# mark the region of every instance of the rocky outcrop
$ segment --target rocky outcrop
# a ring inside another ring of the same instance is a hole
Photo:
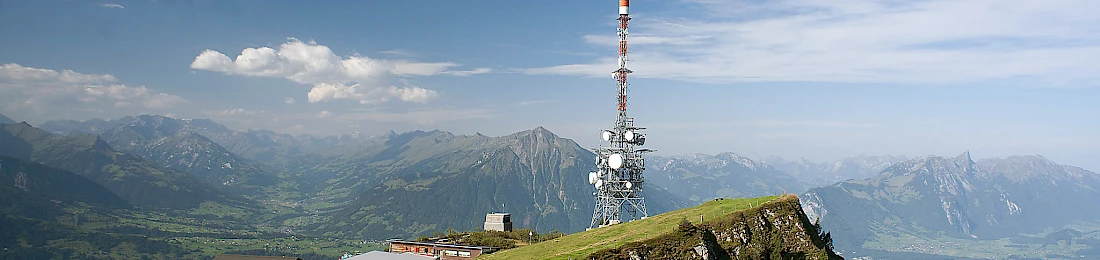
[[[589,259],[777,259],[843,259],[831,250],[831,242],[827,234],[822,234],[819,227],[810,222],[802,210],[797,196],[788,194],[777,199],[750,209],[734,212],[723,217],[698,224],[692,224],[685,219],[675,232],[609,249],[598,251],[589,255]]]

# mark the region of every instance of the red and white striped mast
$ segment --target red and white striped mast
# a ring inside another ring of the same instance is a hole
[[[621,118],[626,116],[627,100],[627,77],[632,71],[627,68],[628,34],[628,23],[630,19],[628,10],[629,8],[629,0],[620,0],[619,7],[619,27],[618,29],[619,43],[618,59],[619,69],[614,72],[614,76],[618,81],[618,110]]]
[[[628,88],[627,76],[633,72],[627,68],[628,56],[628,44],[629,0],[619,0],[619,26],[618,30],[619,42],[618,60],[619,68],[612,73],[618,84],[617,107],[618,113],[614,128],[609,130],[603,130],[601,136],[604,142],[609,142],[610,146],[593,149],[597,156],[596,165],[599,171],[589,173],[589,183],[596,185],[596,201],[592,220],[589,229],[647,217],[648,215],[642,194],[644,163],[643,153],[652,152],[652,149],[635,149],[635,147],[644,145],[646,136],[638,131],[646,128],[634,127],[634,119],[627,116]]]

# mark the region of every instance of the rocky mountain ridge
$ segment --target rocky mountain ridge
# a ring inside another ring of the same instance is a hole
[[[12,119],[2,114],[0,114],[0,124],[11,124],[16,123],[18,122]]]
[[[41,128],[56,134],[66,135],[75,133],[92,134],[100,134],[110,129],[130,124],[143,119],[153,118],[160,120],[168,119],[176,121],[174,129],[182,129],[199,134],[216,143],[232,153],[244,158],[278,168],[296,169],[312,160],[320,159],[317,153],[333,155],[354,150],[356,146],[374,139],[393,137],[394,133],[381,136],[366,136],[354,133],[337,136],[294,135],[277,133],[269,130],[257,130],[237,131],[208,119],[177,119],[161,116],[141,115],[143,116],[129,116],[110,120],[94,119],[84,121],[62,120],[45,122]],[[332,148],[352,146],[348,149],[332,149]]]
[[[806,183],[808,187],[818,187],[852,179],[866,179],[874,176],[893,164],[907,160],[905,156],[870,156],[863,155],[839,159],[834,161],[815,162],[802,158],[787,160],[779,156],[772,156],[762,159],[762,161],[791,175]]]
[[[205,201],[216,201],[233,204],[249,203],[245,199],[225,193],[183,172],[162,168],[139,157],[114,150],[111,146],[97,136],[80,134],[65,136],[54,135],[25,123],[0,125],[0,154],[47,165],[76,173],[98,183],[133,205],[182,209],[194,207]]]
[[[317,225],[317,229],[332,233],[355,234],[365,236],[394,235],[423,235],[453,224],[456,229],[478,229],[486,213],[504,211],[511,213],[514,225],[540,230],[578,231],[588,227],[593,206],[592,195],[594,189],[586,180],[587,173],[593,169],[594,154],[570,140],[555,135],[545,128],[538,128],[500,137],[489,137],[481,135],[456,135],[443,131],[415,132],[401,134],[355,157],[361,168],[376,174],[377,181],[384,184],[360,190],[346,207],[336,212],[331,222]],[[685,206],[660,188],[647,189],[647,204],[653,214]],[[449,221],[431,221],[440,212],[445,212]],[[386,227],[398,227],[402,229],[387,231]],[[413,218],[409,216],[430,216]]]
[[[279,181],[271,169],[240,157],[232,153],[205,137],[193,131],[184,121],[158,116],[139,116],[129,123],[120,125],[103,131],[98,135],[113,147],[121,151],[140,156],[148,160],[182,171],[187,172],[212,185],[243,194],[255,195],[262,189],[276,185]]]
[[[1006,159],[987,159],[975,163],[968,152],[953,158],[931,156],[916,158],[890,166],[880,174],[869,179],[847,181],[828,186],[811,189],[804,194],[803,207],[810,218],[821,218],[821,223],[835,231],[837,248],[843,252],[859,250],[864,242],[890,230],[926,230],[918,233],[933,237],[938,231],[947,236],[965,239],[991,239],[1013,237],[1023,233],[1034,233],[1050,228],[1058,228],[1073,221],[1086,220],[1100,212],[1100,194],[1095,187],[1100,187],[1100,175],[1075,167],[1059,165],[1040,156],[1017,156]]]
[[[646,159],[646,180],[657,185],[665,187],[674,194],[696,202],[701,202],[715,198],[728,197],[755,197],[778,194],[786,192],[801,192],[805,190],[806,186],[793,177],[765,163],[732,153],[722,153],[715,155],[691,154],[668,157],[651,156]]]

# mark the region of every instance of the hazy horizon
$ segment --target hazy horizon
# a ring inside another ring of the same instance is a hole
[[[118,1],[114,3],[5,1],[0,9],[0,33],[9,39],[0,53],[0,114],[37,125],[49,120],[104,118],[156,114],[182,118],[209,118],[237,130],[264,129],[293,134],[337,135],[357,131],[366,134],[438,129],[463,134],[503,135],[542,126],[587,148],[598,145],[598,129],[610,127],[614,119],[615,4],[611,2],[577,1],[541,2],[509,1],[419,4],[400,2],[185,2]],[[1100,60],[1100,19],[1091,10],[1100,10],[1100,1],[1024,1],[968,2],[935,0],[906,3],[786,1],[638,1],[632,6],[630,115],[648,131],[647,148],[658,149],[657,155],[730,152],[827,161],[859,155],[954,156],[969,150],[977,158],[1040,154],[1056,162],[1100,172],[1100,116],[1100,77],[1095,60]]]

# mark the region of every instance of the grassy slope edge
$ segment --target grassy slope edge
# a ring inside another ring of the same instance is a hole
[[[668,233],[674,232],[682,219],[688,219],[694,224],[701,224],[700,217],[704,220],[714,219],[738,211],[757,207],[764,203],[778,198],[778,196],[766,196],[768,197],[714,200],[706,202],[699,206],[677,210],[644,219],[573,234],[557,239],[482,256],[478,259],[582,259],[589,254],[598,250],[618,247],[627,243],[638,241]]]

